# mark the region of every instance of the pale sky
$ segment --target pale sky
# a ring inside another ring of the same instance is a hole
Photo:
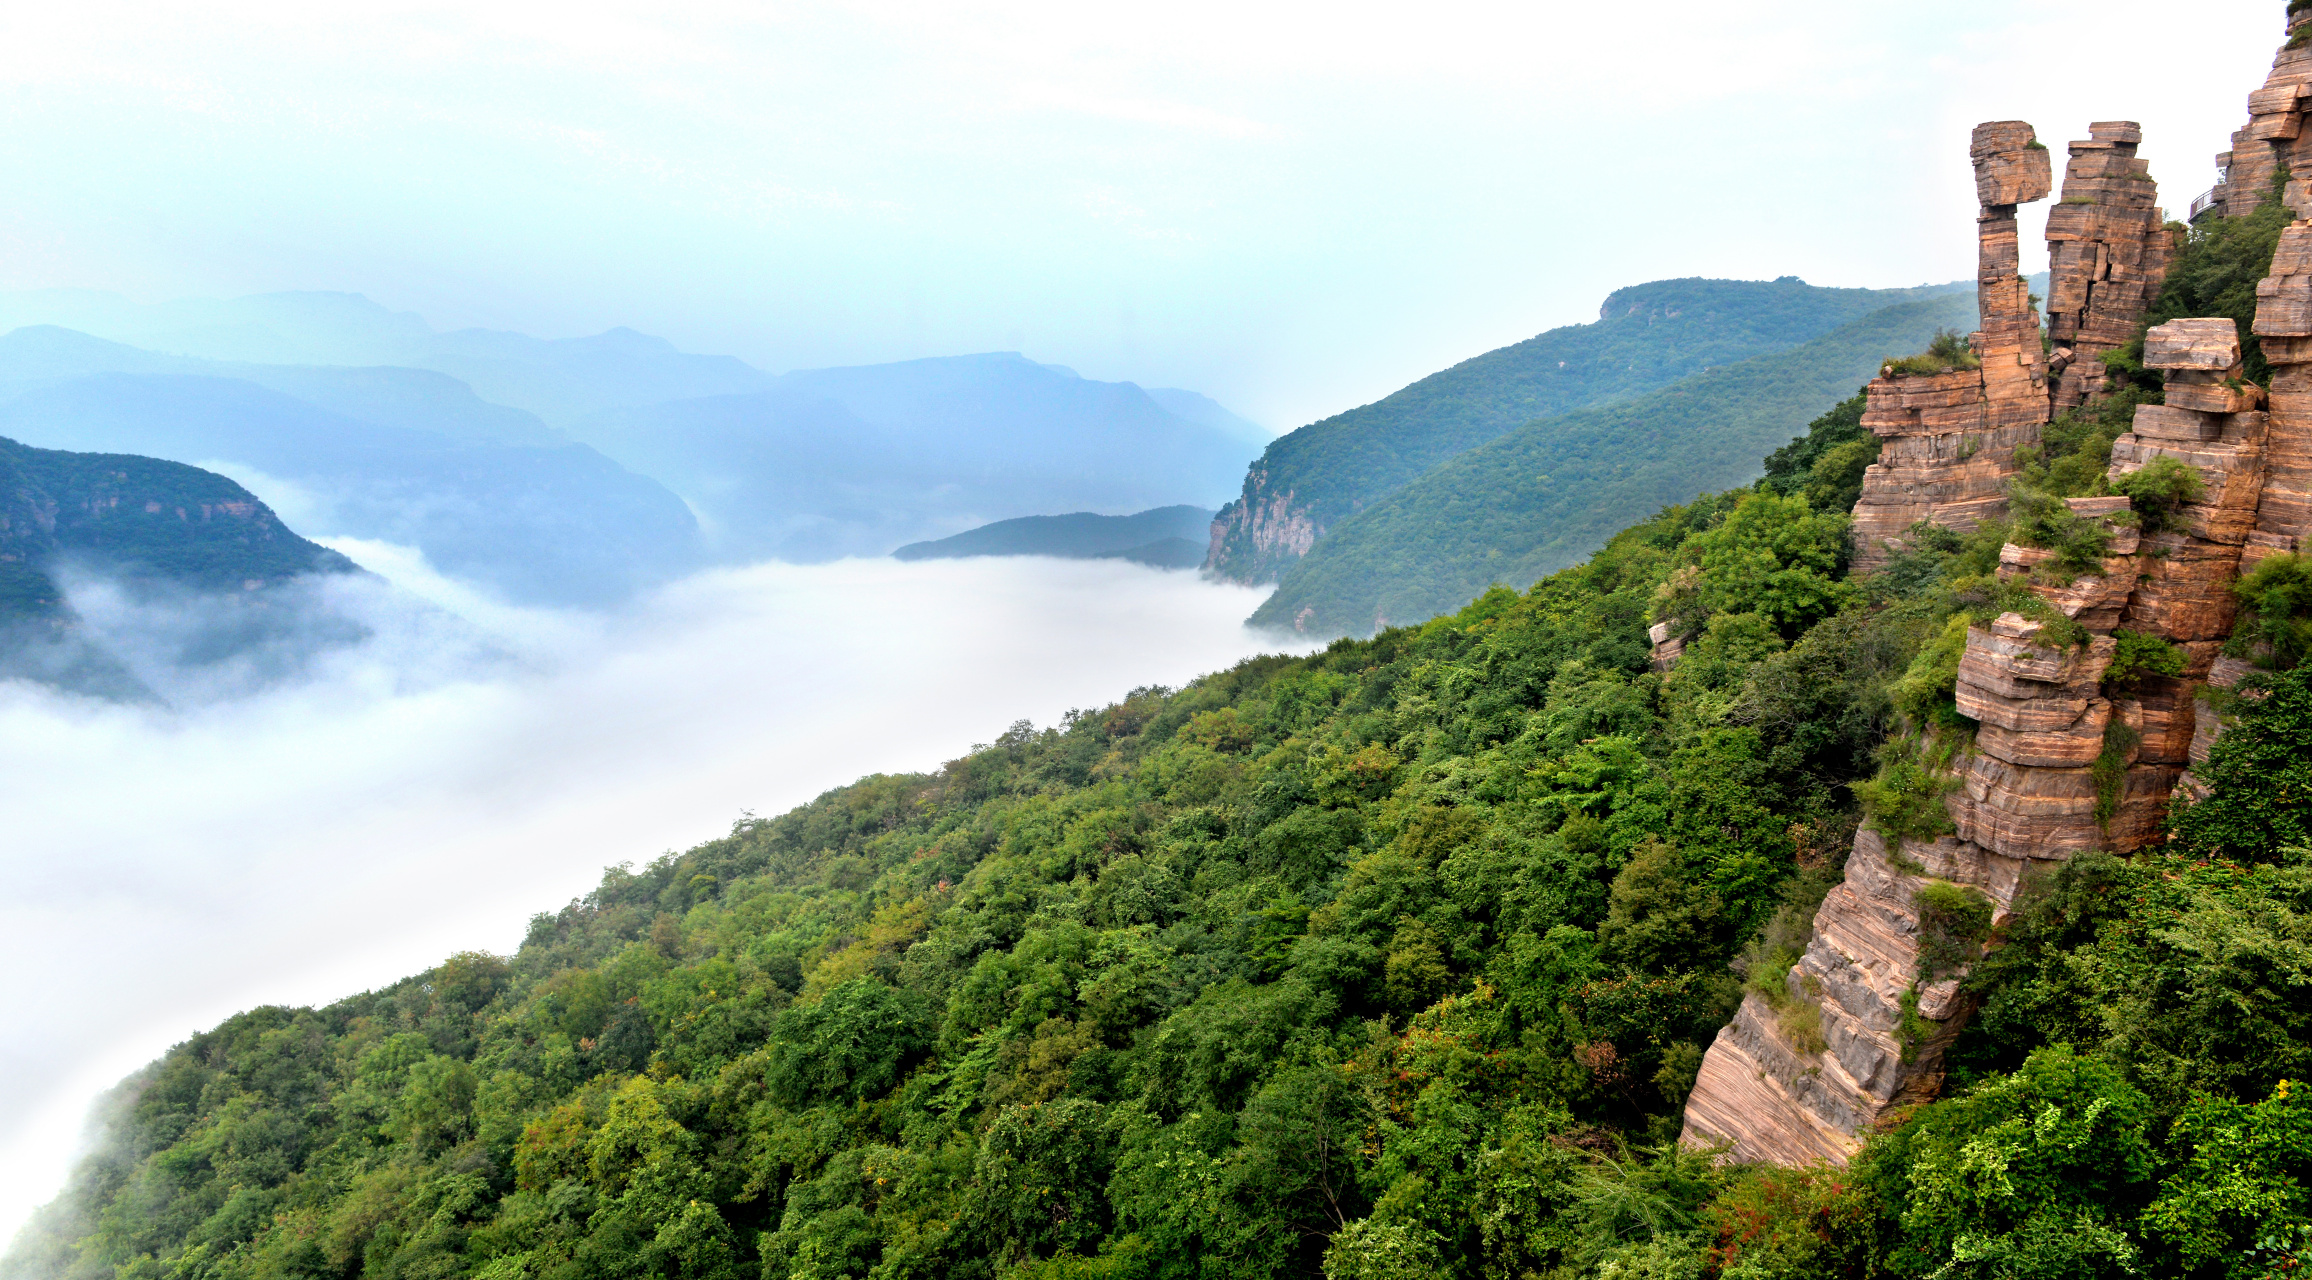
[[[561,337],[625,324],[775,370],[1012,348],[1099,377],[1196,388],[1279,430],[1379,396],[1438,367],[1556,325],[1589,320],[1612,287],[1682,274],[1887,286],[1957,279],[1972,270],[1966,130],[1979,119],[2028,118],[2057,149],[2095,118],[2137,118],[2171,210],[2202,190],[2281,34],[2281,0],[1902,6],[1819,0],[1773,3],[1294,5],[1198,0],[1154,6],[917,2],[722,4],[257,3],[13,5],[0,14],[0,85],[11,125],[0,141],[0,288],[92,285],[146,300],[289,289],[358,291],[447,327],[477,324]]]

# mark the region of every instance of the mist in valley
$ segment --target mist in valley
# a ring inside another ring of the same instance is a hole
[[[690,576],[612,612],[511,607],[434,571],[410,548],[340,539],[330,543],[373,573],[310,581],[277,602],[270,642],[207,657],[202,638],[237,624],[229,603],[140,599],[101,577],[68,579],[82,624],[162,699],[132,704],[77,697],[23,682],[0,684],[0,783],[14,856],[0,864],[0,962],[38,979],[13,988],[0,1047],[0,1236],[60,1186],[91,1100],[187,1034],[254,1005],[321,1003],[416,972],[461,949],[512,952],[528,918],[588,891],[606,865],[645,860],[720,833],[747,811],[770,815],[868,773],[933,769],[1025,717],[1042,726],[1148,683],[1175,685],[1276,645],[1240,625],[1262,593],[1123,562],[1012,558],[751,565]]]

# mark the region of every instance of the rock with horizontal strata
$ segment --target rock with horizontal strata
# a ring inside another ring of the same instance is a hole
[[[2167,228],[2147,162],[2136,154],[2142,131],[2133,121],[2106,121],[2090,125],[2090,139],[2070,142],[2061,201],[2049,211],[2046,233],[2050,251],[2049,335],[2056,352],[2050,366],[2061,370],[2051,394],[2056,412],[2102,396],[2109,380],[2100,356],[2127,345],[2164,280],[2173,254],[2173,235]]]

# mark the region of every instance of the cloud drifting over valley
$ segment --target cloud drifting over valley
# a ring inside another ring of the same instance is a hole
[[[616,616],[509,609],[471,595],[398,547],[332,543],[388,579],[329,583],[318,605],[370,628],[368,640],[310,656],[298,676],[251,694],[249,672],[171,679],[150,645],[131,662],[177,709],[94,704],[19,685],[0,686],[0,802],[17,855],[0,867],[0,959],[14,975],[0,1017],[0,1236],[56,1190],[90,1098],[189,1033],[253,1004],[325,1002],[418,970],[459,949],[512,950],[529,916],[587,891],[605,865],[646,859],[718,834],[745,810],[772,814],[869,772],[930,769],[1023,716],[1048,725],[1071,707],[1103,705],[1140,683],[1177,684],[1271,646],[1238,625],[1260,593],[1118,562],[1004,559],[757,566],[688,578]],[[117,643],[173,639],[170,627],[82,583],[75,603]]]

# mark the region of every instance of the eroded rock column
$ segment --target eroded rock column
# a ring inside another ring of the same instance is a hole
[[[2046,232],[2050,251],[2049,335],[2056,350],[2049,366],[2058,374],[2052,390],[2053,411],[2079,406],[2103,393],[2107,376],[2099,356],[2128,344],[2164,281],[2174,245],[2146,161],[2136,155],[2142,129],[2133,121],[2091,123],[2089,140],[2071,142],[2060,202],[2050,209]]]
[[[1925,374],[1899,374],[1891,368],[1867,386],[1863,425],[1884,441],[1879,461],[1867,469],[1851,532],[1857,573],[1882,567],[1906,529],[1921,519],[1963,531],[1985,516],[2005,512],[2004,481],[2014,470],[2014,449],[2037,441],[2040,426],[2048,420],[2049,399],[2038,317],[2020,273],[2016,206],[2046,197],[2053,183],[2050,157],[2026,122],[2002,121],[1976,126],[1970,148],[1980,207],[1977,224],[1979,330],[1968,338],[1980,367]]]

